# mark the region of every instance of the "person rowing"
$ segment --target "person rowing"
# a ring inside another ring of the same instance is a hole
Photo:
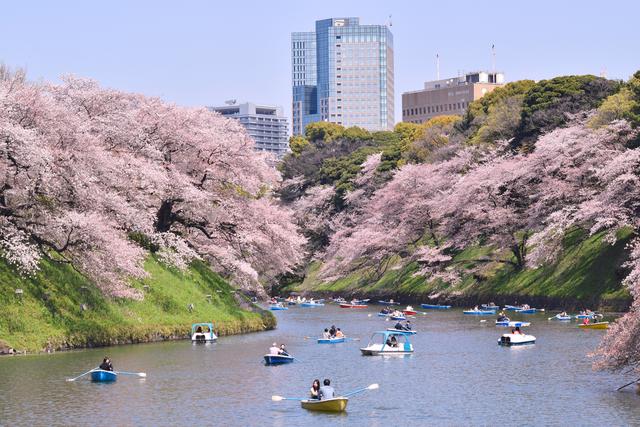
[[[344,338],[345,336],[341,330],[340,328],[337,328],[335,337],[338,338]]]
[[[280,348],[276,345],[278,344],[274,342],[270,348],[269,349],[269,354],[275,356],[279,355],[280,353]]]
[[[285,356],[290,356],[286,349],[285,344],[281,344],[279,351],[279,354]]]
[[[335,391],[333,387],[331,387],[330,383],[331,383],[329,379],[324,379],[323,384],[324,385],[320,387],[319,392],[319,396],[320,400],[333,399],[335,396]]]
[[[498,315],[497,321],[502,322],[511,320],[506,316],[506,314],[504,312],[500,312],[499,317]]]
[[[336,334],[336,328],[333,324],[329,330],[329,334],[331,338],[334,338]]]
[[[408,319],[405,325],[404,325],[399,321],[395,324],[394,329],[398,330],[407,331],[411,331],[411,324],[409,320]]]
[[[99,369],[106,371],[113,371],[113,366],[111,360],[107,357],[106,356],[103,360],[103,362],[99,365]]]

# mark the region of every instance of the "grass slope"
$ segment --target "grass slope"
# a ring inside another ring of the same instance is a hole
[[[134,286],[145,291],[144,301],[137,301],[105,298],[94,285],[70,266],[44,260],[37,276],[26,278],[17,275],[12,267],[0,259],[0,346],[10,346],[18,350],[39,351],[51,349],[106,345],[174,338],[187,337],[192,323],[213,321],[220,335],[261,330],[275,326],[275,319],[270,313],[257,310],[236,294],[231,286],[203,263],[195,261],[185,273],[167,267],[150,256],[144,265],[150,277],[134,282]],[[24,291],[21,299],[15,293],[16,288]],[[189,312],[188,304],[194,304],[193,312]],[[211,302],[206,298],[211,294]]]
[[[619,232],[617,244],[611,245],[605,242],[603,232],[589,237],[583,230],[576,229],[568,233],[565,238],[563,251],[556,263],[538,268],[514,271],[512,267],[499,263],[494,263],[483,266],[480,272],[472,273],[468,270],[478,267],[474,260],[485,256],[491,251],[485,247],[470,247],[456,255],[454,261],[463,272],[462,283],[452,286],[414,274],[419,268],[416,263],[406,263],[398,257],[393,258],[387,271],[380,277],[372,277],[371,271],[361,270],[333,282],[326,283],[317,278],[321,263],[315,262],[309,266],[304,282],[289,286],[286,290],[294,291],[362,295],[399,296],[422,298],[435,294],[466,299],[500,298],[511,299],[520,297],[541,298],[558,301],[582,302],[593,306],[597,304],[623,306],[630,301],[630,296],[625,288],[620,285],[624,274],[622,265],[626,259],[625,247],[631,238],[631,233],[627,231]]]

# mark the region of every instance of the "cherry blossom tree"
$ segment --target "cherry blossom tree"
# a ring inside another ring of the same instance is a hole
[[[3,257],[25,272],[34,272],[42,255],[69,262],[96,281],[106,293],[117,296],[140,297],[128,284],[128,278],[145,276],[142,264],[147,252],[128,237],[139,234],[152,243],[160,259],[179,268],[185,268],[192,259],[203,258],[246,290],[262,292],[258,280],[265,282],[291,269],[301,259],[304,240],[296,231],[291,211],[279,205],[271,196],[271,191],[279,182],[279,174],[268,164],[266,155],[253,151],[253,142],[238,123],[203,109],[183,108],[153,98],[101,88],[95,81],[66,77],[61,85],[33,84],[6,77],[0,83],[0,246]]]

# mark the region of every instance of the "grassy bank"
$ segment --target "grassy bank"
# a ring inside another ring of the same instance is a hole
[[[26,278],[18,276],[12,268],[0,259],[0,347],[12,347],[17,350],[36,351],[154,341],[187,337],[192,323],[212,321],[221,335],[263,330],[275,327],[275,319],[270,313],[257,309],[235,292],[232,287],[203,263],[195,261],[185,273],[166,267],[150,255],[144,266],[150,275],[147,279],[135,282],[134,286],[144,291],[144,301],[136,301],[105,298],[88,280],[69,265],[44,260],[37,276]],[[16,295],[15,289],[22,289],[22,296]],[[189,312],[188,305],[193,303],[193,310]]]
[[[478,264],[475,260],[486,255],[490,250],[485,247],[471,247],[456,255],[454,262],[462,272],[462,283],[453,286],[422,276],[413,275],[420,268],[415,262],[407,262],[397,257],[391,260],[385,273],[376,278],[370,270],[358,271],[336,281],[327,283],[317,278],[321,265],[317,262],[310,264],[304,282],[291,285],[283,290],[323,294],[393,297],[397,299],[424,300],[431,296],[440,301],[457,301],[461,304],[493,300],[499,303],[511,303],[515,300],[537,302],[552,307],[579,307],[583,306],[622,309],[626,308],[632,299],[620,282],[624,276],[622,265],[626,259],[625,246],[631,238],[630,232],[621,232],[615,245],[606,244],[603,233],[590,236],[582,230],[576,229],[567,234],[564,241],[564,248],[556,263],[538,268],[517,270],[507,264],[499,263]]]

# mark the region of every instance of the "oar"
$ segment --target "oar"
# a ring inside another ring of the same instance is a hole
[[[91,370],[84,373],[74,378],[66,379],[67,382],[72,382],[94,371],[100,369],[96,367],[96,368],[91,369]]]
[[[274,395],[271,398],[271,400],[276,402],[286,400],[292,400],[297,401],[306,400],[307,398],[288,397],[285,397]]]
[[[374,383],[366,387],[352,391],[342,395],[341,397],[348,397],[357,394],[361,393],[368,390],[374,390],[379,388],[379,384]]]
[[[552,320],[557,317],[557,315],[555,316],[549,317],[548,320]]]
[[[137,376],[141,378],[146,378],[147,376],[147,374],[143,372],[137,372],[139,373],[134,372],[116,371],[115,372],[116,374],[121,375],[126,375]]]
[[[628,386],[638,382],[639,380],[640,382],[640,378],[637,379],[622,386],[617,389],[616,391],[619,391],[623,389],[624,388],[628,387]]]
[[[357,338],[345,337],[345,341],[360,341],[361,339],[362,338]]]

